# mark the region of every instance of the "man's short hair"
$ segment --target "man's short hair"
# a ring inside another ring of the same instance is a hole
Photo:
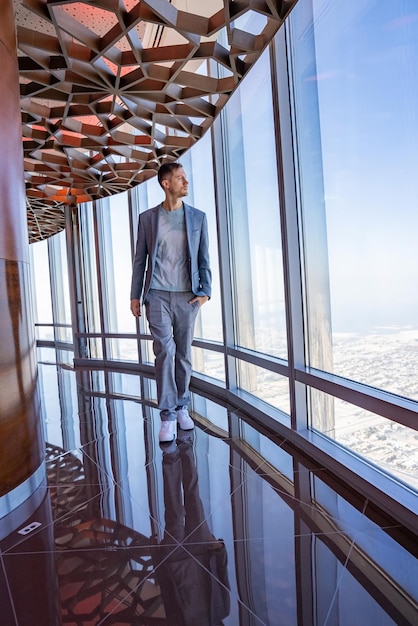
[[[168,162],[170,163],[165,163],[159,168],[158,173],[158,182],[162,188],[162,181],[167,178],[171,178],[171,177],[176,170],[183,167],[179,162]]]

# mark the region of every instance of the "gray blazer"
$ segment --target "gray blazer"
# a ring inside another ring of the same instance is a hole
[[[211,273],[209,259],[207,218],[205,213],[184,203],[184,210],[187,240],[189,268],[192,291],[196,296],[211,296]],[[145,300],[150,286],[155,266],[158,238],[158,220],[160,204],[144,212],[139,215],[136,251],[134,261],[130,295],[131,299],[141,299]]]

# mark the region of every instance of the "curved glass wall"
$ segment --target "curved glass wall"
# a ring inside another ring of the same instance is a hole
[[[230,100],[210,131],[181,160],[190,178],[189,202],[207,212],[214,285],[213,296],[199,314],[193,351],[194,385],[236,407],[251,408],[254,421],[308,448],[326,454],[336,470],[358,473],[383,492],[391,485],[409,487],[401,493],[415,494],[418,463],[417,404],[418,335],[415,272],[418,259],[413,237],[417,229],[415,159],[418,116],[414,102],[418,54],[418,21],[413,0],[353,3],[342,0],[299,0],[289,19]],[[136,367],[152,378],[152,345],[144,316],[137,326],[129,310],[129,288],[138,214],[163,200],[155,177],[130,192],[79,208],[69,260],[70,293],[76,294],[72,310],[76,365],[90,358],[104,366]],[[33,244],[35,289],[39,289],[39,268],[45,267],[45,245]],[[155,385],[150,379],[138,393],[152,401],[155,396]],[[250,437],[251,428],[242,428],[238,435]],[[49,245],[49,255],[59,254]]]
[[[417,381],[411,379],[411,355],[418,340],[418,327],[415,312],[418,305],[416,292],[413,288],[418,260],[414,237],[418,224],[418,215],[414,207],[418,190],[414,167],[418,154],[415,138],[418,132],[418,114],[411,104],[416,98],[414,77],[417,73],[418,39],[418,23],[414,16],[416,2],[389,3],[371,0],[358,4],[341,2],[327,3],[315,1],[299,3],[290,19],[295,88],[294,96],[301,175],[301,195],[303,207],[307,281],[310,365],[395,393],[418,399]],[[332,354],[325,358],[311,346],[328,333]],[[318,300],[325,302],[320,313]]]
[[[51,292],[49,264],[48,245],[48,240],[40,241],[36,246],[32,245],[29,249],[31,254],[31,267],[32,293],[34,312],[34,318],[37,323],[36,336],[37,340],[53,340],[53,322]]]
[[[289,20],[288,47],[292,64],[295,146],[298,155],[301,213],[304,246],[307,336],[306,345],[307,365],[382,390],[417,400],[418,334],[416,292],[413,287],[418,260],[414,237],[418,224],[418,214],[416,210],[417,182],[414,169],[417,153],[418,112],[411,104],[415,100],[418,51],[418,25],[415,2],[398,3],[367,1],[360,4],[312,0],[298,3]],[[343,399],[333,401],[324,393],[311,389],[311,425],[376,464],[417,486],[418,446],[415,430],[396,423],[396,408],[393,421],[364,406],[360,407]],[[387,399],[395,404],[402,401],[393,395]]]
[[[257,63],[257,71],[246,77],[244,87],[234,94],[225,110],[224,120],[225,136],[225,161],[228,186],[227,198],[229,211],[231,262],[234,290],[234,314],[236,322],[236,345],[286,359],[287,353],[279,203],[278,192],[277,162],[274,131],[274,122],[271,77],[268,50]]]

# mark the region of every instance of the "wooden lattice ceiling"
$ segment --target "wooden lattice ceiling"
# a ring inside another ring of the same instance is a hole
[[[22,127],[28,212],[29,240],[34,242],[60,231],[64,225],[63,212],[65,204],[78,203],[100,198],[125,190],[153,176],[164,159],[175,160],[204,134],[239,83],[270,41],[297,0],[99,0],[74,2],[70,0],[15,0],[21,95]]]

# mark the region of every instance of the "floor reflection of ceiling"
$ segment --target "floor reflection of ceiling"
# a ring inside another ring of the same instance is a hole
[[[241,80],[271,39],[297,0],[255,2],[251,0],[230,1],[224,0],[101,0],[77,2],[58,0],[15,0],[20,78],[23,139],[30,242],[40,240],[63,228],[63,205],[105,197],[127,189],[151,177],[164,159],[176,160],[204,134]]]
[[[93,503],[85,500],[85,477],[83,464],[76,456],[56,446],[47,443],[47,474],[54,520],[54,535],[62,621],[82,626],[99,617],[109,619],[109,623],[126,624],[166,624],[164,607],[160,589],[153,572],[158,558],[158,547],[152,539],[116,521],[102,518],[95,514]]]
[[[188,513],[198,524],[188,536],[176,537],[166,525],[162,542],[155,536],[148,537],[118,521],[102,517],[102,487],[87,480],[84,464],[76,455],[50,443],[46,443],[46,464],[52,514],[54,521],[54,539],[60,603],[59,610],[63,623],[81,626],[103,620],[110,624],[135,624],[168,626],[175,624],[218,624],[229,612],[229,585],[227,571],[227,556],[223,539],[217,539],[210,533],[199,496],[197,471],[194,459],[193,439],[187,434],[184,452],[177,455],[177,471],[168,460],[168,491],[176,494],[178,489],[173,489],[177,480],[183,483],[188,494],[184,506],[180,504],[181,518],[188,505],[192,510]],[[165,518],[179,522],[172,511]],[[202,519],[197,519],[197,506],[201,509]]]

